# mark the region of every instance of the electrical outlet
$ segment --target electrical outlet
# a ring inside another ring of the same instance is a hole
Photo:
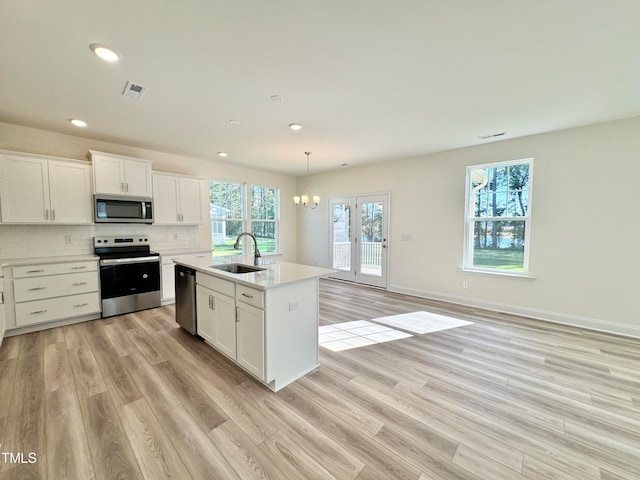
[[[289,311],[293,311],[300,310],[300,300],[296,300],[294,301],[290,301],[289,304]]]
[[[72,235],[65,235],[65,243],[66,245],[70,245],[73,244],[73,239]]]
[[[465,289],[469,288],[469,282],[467,281],[463,281],[462,283],[462,287]]]

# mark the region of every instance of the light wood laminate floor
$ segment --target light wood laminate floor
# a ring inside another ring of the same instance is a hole
[[[505,315],[493,314],[331,281],[321,281],[321,325],[423,310],[455,316],[475,324],[341,352],[321,351],[321,368],[274,395],[201,341],[176,328],[172,306],[8,338],[0,349],[0,453],[0,479],[163,479],[465,479],[579,479],[628,480],[640,478],[640,341]],[[23,454],[21,463],[11,462],[7,452]]]

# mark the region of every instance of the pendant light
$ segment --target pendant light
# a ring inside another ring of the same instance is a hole
[[[301,206],[304,208],[314,209],[319,205],[320,201],[320,197],[316,195],[312,197],[309,192],[309,188],[307,184],[306,192],[302,195],[298,195],[294,196],[294,202],[296,206]],[[304,152],[307,158],[307,167],[306,174],[308,179],[309,173],[309,156],[312,152]],[[312,204],[310,201],[312,198]]]

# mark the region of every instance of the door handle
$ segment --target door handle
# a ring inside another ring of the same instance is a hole
[[[47,287],[36,287],[32,288],[29,288],[28,291],[34,291],[43,290]]]

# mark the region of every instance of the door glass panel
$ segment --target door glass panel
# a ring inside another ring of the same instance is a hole
[[[334,203],[333,208],[333,268],[338,270],[351,271],[351,208],[349,203]]]
[[[380,277],[382,273],[383,224],[383,203],[378,201],[373,202],[364,202],[361,206],[361,234],[360,257],[360,270],[363,274]]]

